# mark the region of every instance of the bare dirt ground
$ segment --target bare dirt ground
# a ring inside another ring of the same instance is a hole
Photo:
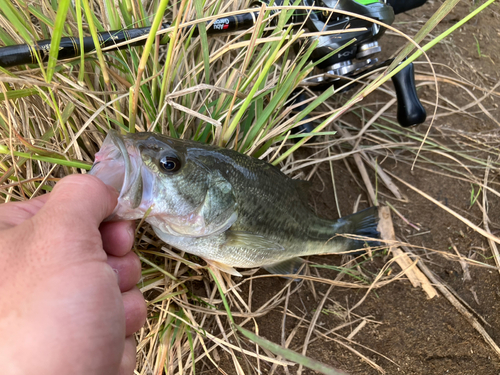
[[[429,300],[421,288],[414,288],[405,277],[371,291],[358,307],[351,309],[367,294],[367,289],[330,288],[325,284],[314,283],[314,291],[307,282],[288,301],[288,315],[284,323],[283,306],[256,320],[261,335],[279,344],[293,334],[289,347],[301,353],[307,331],[307,324],[294,331],[300,319],[310,321],[322,305],[316,324],[320,333],[341,326],[335,332],[345,337],[352,334],[350,348],[316,332],[312,334],[306,355],[352,374],[377,374],[383,372],[372,367],[351,349],[356,350],[377,364],[388,374],[500,374],[500,357],[463,316],[442,294]],[[453,247],[463,256],[494,265],[490,248],[486,239],[446,212],[412,190],[396,182],[408,201],[387,200],[410,222],[419,227],[418,231],[393,214],[396,237],[413,245],[457,255]],[[492,87],[499,81],[500,51],[500,5],[496,3],[429,52],[437,73],[448,74],[452,72],[477,86]],[[456,259],[449,259],[432,251],[415,249],[430,270],[461,299],[470,307],[469,312],[476,317],[494,341],[500,344],[500,275],[498,271],[469,265],[465,270]],[[482,227],[481,195],[471,208],[471,183],[442,175],[443,170],[432,165],[416,162],[429,170],[416,167],[413,171],[407,162],[381,161],[381,166]],[[465,112],[437,118],[430,133],[441,137],[443,143],[452,142],[456,135],[473,138],[479,134],[497,136],[500,129],[494,119],[500,120],[498,101],[488,98],[482,103],[494,118],[490,118],[474,105]],[[357,197],[362,194],[360,209],[367,207],[366,192],[354,181],[343,160],[333,163],[340,210],[344,215],[351,212]],[[326,162],[315,175],[312,202],[318,214],[332,219],[337,217],[329,166]],[[425,6],[397,17],[395,26],[413,36],[443,2],[430,0]],[[285,284],[286,280],[264,278],[253,280],[253,303],[256,308],[272,298]],[[441,83],[439,104],[448,107],[453,104],[463,108],[473,100],[466,92],[453,85]],[[437,35],[465,16],[477,5],[470,1],[461,1],[455,9],[432,34]],[[500,235],[500,200],[491,193],[488,200],[492,234]],[[363,263],[361,269],[368,279],[378,273],[386,261],[386,255],[380,254]],[[419,95],[427,103],[435,99],[435,86],[419,79]],[[401,43],[399,37],[388,35],[383,40],[385,53],[392,53]],[[341,265],[341,256],[316,256],[309,259],[320,264]],[[232,374],[231,360],[221,353],[221,368]],[[334,270],[318,269],[323,278],[334,279],[340,275]],[[358,331],[353,331],[360,323],[341,325],[354,321],[360,316],[366,320]],[[498,170],[491,170],[489,181],[499,183]],[[401,272],[400,268],[393,263],[387,274]],[[433,155],[435,163],[446,163],[446,154],[441,159]],[[423,62],[416,67],[418,77],[424,66]],[[297,373],[298,366],[289,367],[289,373]],[[426,104],[428,115],[433,113],[432,105]],[[272,372],[271,367],[262,369],[263,374]],[[281,368],[277,368],[275,374],[287,373]],[[311,374],[316,372],[304,369],[302,374]],[[471,278],[465,281],[467,269]],[[419,129],[427,129],[429,121]],[[499,150],[490,150],[494,156]],[[412,160],[412,154],[407,154],[408,159]]]

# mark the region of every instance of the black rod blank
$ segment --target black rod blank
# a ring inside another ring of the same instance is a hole
[[[43,63],[48,60],[51,43],[50,39],[36,41],[34,45],[24,44],[0,47],[0,67],[7,68],[27,64],[37,64],[39,58]],[[116,46],[112,49],[125,49],[129,47],[144,45],[147,39],[143,39],[117,47],[118,44],[146,35],[152,30],[150,27],[140,28],[127,29],[97,33],[101,48]],[[220,18],[213,21],[207,22],[207,34],[211,35],[218,34],[249,28],[254,24],[258,14],[257,12],[248,13]],[[83,52],[85,54],[95,51],[95,45],[92,37],[88,36],[83,38],[83,47],[78,37],[62,37],[59,46],[58,60],[67,59],[77,57]],[[159,30],[171,27],[171,23],[164,23]],[[197,26],[193,34],[198,35]]]

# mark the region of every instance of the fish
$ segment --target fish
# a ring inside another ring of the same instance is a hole
[[[178,249],[202,258],[210,265],[233,275],[242,276],[236,269],[261,267],[274,274],[296,274],[303,266],[303,256],[344,252],[379,246],[378,211],[376,206],[333,221],[317,216],[308,205],[308,182],[289,178],[276,167],[264,161],[232,150],[190,140],[178,139],[155,133],[143,132],[123,135],[110,130],[96,156],[90,173],[119,191],[118,203],[108,220],[133,220],[145,218],[162,241]]]

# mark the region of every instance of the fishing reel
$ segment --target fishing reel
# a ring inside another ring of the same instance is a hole
[[[317,61],[337,50],[337,52],[320,63],[317,67],[319,71],[334,72],[338,75],[343,76],[373,64],[375,60],[366,58],[381,51],[377,41],[385,32],[385,29],[376,23],[371,22],[370,18],[389,25],[394,22],[394,13],[391,7],[380,2],[371,0],[371,4],[363,5],[353,0],[323,0],[317,5],[334,10],[346,11],[369,19],[349,17],[343,14],[328,11],[320,12],[311,12],[303,15],[306,27],[312,32],[344,31],[340,34],[326,35],[309,38],[305,43],[307,47],[317,40],[318,44],[311,54],[312,61]],[[314,6],[314,0],[303,0],[305,6]],[[345,32],[350,29],[366,29],[363,31]],[[348,43],[354,39],[355,43]]]
[[[393,60],[387,60],[380,63],[374,55],[382,50],[377,40],[385,33],[385,28],[370,20],[375,20],[385,24],[390,25],[394,22],[395,14],[393,7],[384,1],[374,0],[322,0],[318,2],[311,0],[303,0],[301,5],[310,6],[318,6],[331,9],[333,11],[310,11],[302,10],[294,12],[292,19],[293,24],[301,23],[305,25],[310,32],[343,31],[339,34],[323,35],[310,38],[304,42],[306,48],[316,41],[317,45],[311,54],[311,60],[315,62],[322,60],[313,71],[312,76],[305,81],[312,91],[323,91],[328,87],[332,86],[336,89],[348,90],[356,85],[351,83],[358,78],[380,68],[391,64]],[[426,118],[426,112],[418,98],[415,85],[413,64],[410,64],[392,78],[396,91],[398,106],[398,112],[397,116],[399,124],[404,127],[410,127],[424,122]],[[403,1],[389,0],[393,5],[397,5],[398,12],[405,11],[424,4],[426,0]],[[298,127],[298,131],[311,132],[315,126],[307,123]],[[297,104],[305,100],[303,94],[294,93],[295,99],[291,104]],[[338,10],[343,11],[365,17],[361,18],[336,12]],[[273,5],[282,5],[284,0],[276,0]],[[296,110],[301,110],[303,106],[298,105]],[[349,33],[350,28],[355,31]]]

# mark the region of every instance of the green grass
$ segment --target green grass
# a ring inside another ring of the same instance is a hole
[[[481,48],[478,40],[474,34],[473,36],[476,42],[476,48],[478,53],[478,57],[480,58],[482,57]]]

